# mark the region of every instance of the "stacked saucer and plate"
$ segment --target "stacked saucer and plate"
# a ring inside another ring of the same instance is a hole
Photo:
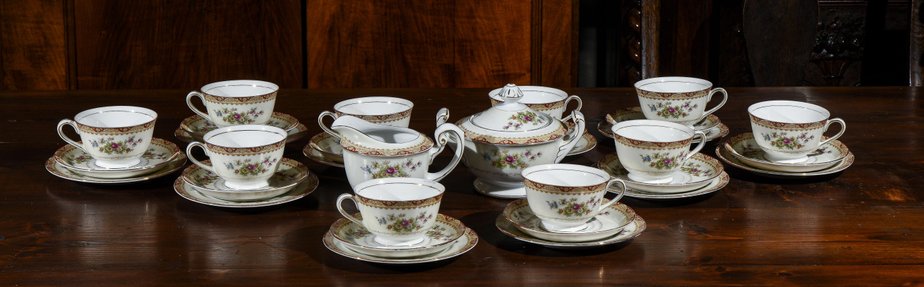
[[[230,208],[251,208],[278,205],[299,199],[307,195],[317,187],[318,179],[305,165],[295,160],[283,157],[285,144],[304,134],[306,127],[290,116],[273,111],[278,86],[268,82],[248,80],[233,80],[213,83],[203,86],[200,92],[190,92],[186,98],[187,104],[197,115],[185,120],[176,133],[179,138],[190,141],[186,153],[194,164],[184,170],[174,183],[174,190],[182,197],[193,202],[211,206]],[[209,160],[200,161],[192,158],[191,153],[195,146],[203,149]],[[199,111],[190,101],[195,97],[200,97],[208,112]]]
[[[854,163],[854,157],[845,144],[837,140],[844,132],[846,126],[843,120],[837,118],[829,119],[830,113],[822,107],[807,103],[792,101],[767,101],[751,105],[748,110],[753,133],[743,133],[730,138],[716,148],[716,155],[723,161],[740,169],[760,175],[795,178],[833,174],[844,170]],[[834,123],[841,125],[840,131],[832,137],[825,137],[821,135]]]
[[[146,108],[129,106],[109,106],[86,110],[76,115],[73,120],[66,119],[59,122],[57,129],[60,136],[68,144],[60,148],[46,161],[45,166],[50,173],[58,177],[74,181],[101,184],[118,184],[144,181],[168,175],[182,168],[187,158],[174,143],[158,138],[152,137],[154,127],[157,116],[156,112]],[[62,128],[67,125],[74,127],[80,137],[81,141],[70,140],[64,133]]]
[[[628,241],[638,236],[646,227],[645,221],[628,206],[618,202],[626,191],[626,183],[620,179],[614,179],[603,170],[585,166],[569,164],[545,164],[531,167],[523,170],[524,183],[527,195],[525,199],[518,199],[508,204],[501,215],[495,221],[496,227],[503,233],[517,240],[553,248],[568,249],[590,248],[615,244]],[[607,192],[618,193],[614,199],[608,200],[603,197]],[[620,186],[619,192],[614,192],[616,185]]]

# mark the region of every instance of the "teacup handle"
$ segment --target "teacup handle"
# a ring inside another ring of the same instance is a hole
[[[78,148],[78,149],[82,150],[86,152],[82,146],[82,145],[68,137],[64,132],[63,129],[64,126],[71,126],[77,132],[77,128],[74,121],[69,119],[64,119],[58,122],[57,131],[60,137],[67,143]]]
[[[203,103],[204,106],[205,104],[204,94],[194,91],[189,92],[186,97],[186,102],[189,108],[196,114],[205,119],[211,122],[210,118],[207,113],[203,112],[194,106],[192,102],[192,98],[194,97],[198,97]]]
[[[617,193],[616,197],[605,204],[600,206],[596,212],[597,213],[601,212],[607,208],[618,202],[624,196],[627,189],[627,185],[623,180],[619,179],[613,179],[607,182],[606,189],[607,192],[613,192],[611,188],[612,188],[613,184],[618,183],[622,186],[621,191]]]
[[[565,108],[567,108],[568,104],[573,101],[576,101],[577,105],[573,110],[574,111],[580,111],[582,107],[582,102],[581,98],[576,95],[571,95],[565,99],[564,104]],[[562,119],[564,121],[568,121],[573,119],[573,113],[569,113],[566,117]]]
[[[828,120],[824,126],[824,131],[826,132],[832,123],[837,123],[841,125],[841,128],[839,132],[833,136],[820,142],[819,145],[820,146],[824,145],[838,138],[843,135],[846,129],[846,122],[839,118],[834,118],[829,120]]]
[[[706,142],[706,136],[704,132],[702,131],[695,131],[694,133],[694,137],[699,136],[700,140],[696,147],[691,151],[683,158],[683,162],[687,161],[690,158],[700,151],[704,146]]]
[[[344,217],[353,222],[359,225],[362,225],[362,220],[359,219],[345,211],[342,206],[342,202],[346,200],[350,200],[356,207],[356,203],[353,197],[353,195],[346,193],[339,195],[336,201],[336,206],[338,210]]]
[[[723,97],[720,103],[716,106],[709,110],[705,111],[701,117],[695,121],[697,123],[701,121],[711,114],[715,112],[719,109],[724,106],[728,98],[728,93],[724,88],[718,87],[713,89],[708,93],[707,98],[707,105],[710,100],[711,102],[712,96],[716,93],[722,93]]]
[[[447,122],[448,122],[450,115],[448,108],[443,107],[437,112],[436,117],[436,125],[437,127]]]
[[[577,143],[581,136],[585,128],[585,119],[582,113],[578,111],[572,111],[571,116],[574,120],[576,124],[574,130],[569,131],[568,137],[568,141],[563,144],[559,149],[555,159],[554,163],[560,162],[574,147]]]
[[[207,150],[204,144],[200,142],[194,141],[190,143],[189,143],[186,148],[186,153],[188,158],[191,162],[204,169],[214,173],[212,166],[208,165],[205,164],[196,159],[192,156],[192,149],[197,146],[204,150],[202,151],[207,151]]]
[[[317,120],[320,127],[325,132],[339,140],[340,139],[340,135],[336,132],[327,127],[323,122],[323,119],[328,116],[335,120],[338,118],[338,114],[328,111],[322,111],[319,115]]]
[[[435,147],[430,149],[429,153],[430,157],[430,163],[432,163],[436,156],[444,149],[446,144],[450,141],[445,137],[455,135],[456,139],[452,143],[456,144],[454,151],[453,157],[448,165],[438,172],[425,174],[425,178],[434,181],[438,181],[445,177],[456,167],[460,160],[464,149],[463,131],[454,124],[444,123],[438,126],[434,134],[436,140]]]

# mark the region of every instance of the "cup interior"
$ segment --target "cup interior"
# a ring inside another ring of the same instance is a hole
[[[689,139],[693,136],[693,131],[691,128],[678,124],[666,122],[650,120],[635,120],[633,121],[627,121],[619,123],[613,127],[614,134],[634,140],[653,142],[674,142]]]
[[[234,126],[218,129],[205,135],[204,140],[210,144],[224,147],[237,148],[245,148],[258,147],[277,143],[286,139],[287,134],[282,130],[278,128],[267,126],[247,125],[241,126]]]
[[[443,193],[444,187],[438,183],[421,179],[403,178],[392,178],[390,179],[383,179],[368,181],[357,186],[355,191],[356,195],[373,200],[384,201],[404,202],[411,201],[419,201],[435,197]]]
[[[523,176],[528,180],[541,184],[568,187],[577,187],[598,185],[608,181],[611,177],[604,171],[588,167],[575,165],[555,164],[546,166],[539,166],[535,169],[528,169],[523,171]]]
[[[340,102],[335,105],[335,109],[341,113],[353,115],[385,115],[403,112],[411,109],[414,105],[409,101],[404,99],[391,97],[366,97],[353,99]]]
[[[232,81],[227,81],[212,83],[202,87],[202,92],[210,95],[222,97],[248,97],[264,95],[272,93],[278,90],[278,86],[272,83],[263,81],[247,80],[234,80]]]
[[[134,126],[146,123],[156,119],[157,114],[151,110],[137,107],[121,106],[116,106],[112,107],[105,107],[92,109],[82,112],[75,117],[75,122],[88,126],[102,128],[113,128]]]
[[[537,86],[518,86],[523,93],[523,98],[519,100],[520,103],[529,104],[545,104],[565,100],[568,96],[568,94],[561,90],[547,87]],[[501,88],[490,91],[490,97],[498,101],[503,102],[504,100],[500,95]]]
[[[712,86],[711,82],[701,79],[685,77],[661,77],[657,78],[653,78],[640,81],[635,84],[635,88],[647,91],[661,93],[682,93],[700,91],[708,89]]]
[[[812,123],[822,121],[828,118],[830,114],[827,110],[819,106],[810,104],[792,101],[769,101],[755,104],[748,108],[749,113],[759,118],[772,121],[784,123]]]

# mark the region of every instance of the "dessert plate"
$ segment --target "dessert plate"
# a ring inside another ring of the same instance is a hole
[[[196,190],[194,186],[179,176],[174,183],[174,190],[182,197],[186,199],[200,204],[218,207],[233,208],[252,208],[272,206],[283,204],[302,198],[314,191],[318,185],[318,179],[314,174],[309,173],[307,178],[301,183],[297,185],[290,191],[282,195],[262,200],[241,202],[231,201],[215,198],[205,195]]]
[[[641,216],[636,215],[625,227],[621,232],[613,236],[591,241],[579,242],[561,242],[542,239],[531,236],[521,231],[509,220],[502,214],[497,217],[495,223],[496,227],[503,233],[517,240],[552,248],[565,249],[583,249],[592,248],[615,244],[628,241],[640,235],[646,228],[646,223]]]
[[[629,108],[612,113],[606,115],[603,121],[600,121],[597,126],[598,131],[605,136],[611,138],[613,137],[611,128],[616,123],[627,120],[646,119],[638,106],[633,108]],[[716,116],[712,114],[693,126],[695,130],[702,130],[706,135],[706,142],[711,141],[725,136],[729,134],[729,128]],[[699,141],[697,137],[693,142],[695,143]]]
[[[274,197],[284,194],[306,180],[309,173],[307,166],[297,161],[287,158],[283,158],[279,163],[277,170],[269,180],[269,186],[263,188],[248,190],[233,189],[225,186],[225,180],[215,174],[196,165],[192,165],[185,169],[181,178],[191,185],[197,191],[207,196],[228,201],[251,201],[268,199]],[[210,161],[206,160],[202,163],[209,165]]]
[[[724,171],[704,187],[688,191],[676,193],[664,193],[648,192],[629,189],[625,192],[625,196],[639,199],[658,200],[668,200],[688,198],[709,194],[724,188],[730,182],[730,176]]]
[[[582,154],[587,152],[593,149],[597,145],[597,141],[595,137],[585,130],[581,137],[575,145],[573,149],[568,153],[568,156],[572,156]]]
[[[724,145],[726,152],[746,165],[756,168],[770,171],[803,173],[821,170],[834,166],[844,159],[850,151],[842,142],[835,140],[820,146],[814,151],[808,154],[808,160],[800,163],[788,163],[774,162],[765,158],[765,153],[757,144],[753,137],[753,133],[743,133],[735,136],[727,140]]]
[[[490,184],[485,182],[480,179],[475,179],[474,184],[475,190],[480,193],[487,196],[504,199],[517,199],[526,197],[526,192],[524,186],[512,187],[507,187]]]
[[[364,227],[344,218],[338,219],[331,227],[329,231],[338,241],[351,250],[373,256],[387,258],[403,258],[424,256],[445,250],[465,233],[467,228],[461,221],[443,214],[439,214],[433,227],[426,232],[425,240],[411,246],[389,246],[376,242],[373,235]],[[356,217],[362,218],[357,212]]]
[[[597,167],[606,171],[612,176],[624,180],[628,188],[635,191],[641,191],[651,193],[678,193],[685,192],[701,188],[709,184],[718,176],[724,172],[724,167],[718,160],[702,153],[698,153],[693,156],[682,165],[679,170],[673,173],[671,182],[665,183],[649,183],[636,181],[629,178],[628,172],[621,164],[616,153],[612,153],[605,156],[597,163]],[[626,196],[631,196],[627,190]]]
[[[454,241],[445,249],[441,251],[423,256],[407,258],[395,258],[379,257],[355,251],[349,248],[346,243],[335,238],[330,231],[326,233],[322,239],[323,244],[331,251],[342,256],[362,261],[387,264],[414,264],[436,262],[456,257],[469,251],[477,245],[479,239],[476,233],[469,228],[465,228],[464,235]]]
[[[74,173],[84,176],[111,179],[136,177],[156,171],[168,165],[176,159],[182,153],[174,143],[158,138],[153,138],[150,146],[147,151],[143,154],[139,163],[133,166],[121,168],[107,168],[96,165],[96,160],[82,150],[72,145],[66,145],[60,148],[54,153],[53,157],[56,162],[65,168]]]
[[[208,132],[217,128],[216,126],[207,120],[197,115],[193,115],[183,120],[178,128],[174,131],[174,135],[179,139],[185,142],[202,141],[204,135]],[[306,135],[308,128],[303,124],[298,122],[298,120],[290,115],[278,112],[273,112],[271,119],[266,125],[277,127],[285,130],[288,134],[286,142],[292,142],[302,138]]]
[[[749,171],[756,174],[776,177],[789,178],[801,178],[825,175],[833,174],[843,171],[853,164],[855,159],[854,154],[848,151],[845,157],[835,165],[825,169],[808,172],[786,172],[767,170],[753,167],[746,164],[737,158],[730,154],[722,144],[716,148],[716,154],[719,159],[727,164],[743,170]]]
[[[619,233],[633,220],[636,215],[634,211],[623,203],[617,203],[612,205],[589,221],[586,228],[578,231],[568,232],[555,232],[549,231],[542,227],[541,220],[533,214],[526,199],[521,199],[510,202],[501,214],[519,230],[529,235],[540,239],[558,242],[579,242],[594,241],[613,236]]]
[[[303,154],[310,159],[322,164],[342,168],[343,164],[342,149],[340,145],[334,137],[324,132],[312,136],[308,144],[303,149]]]
[[[45,164],[46,170],[53,175],[65,179],[80,182],[99,184],[119,184],[139,182],[145,181],[165,176],[183,168],[186,162],[187,158],[184,153],[180,153],[161,168],[153,172],[134,177],[120,178],[101,178],[88,176],[76,173],[60,164],[52,157],[47,160]]]

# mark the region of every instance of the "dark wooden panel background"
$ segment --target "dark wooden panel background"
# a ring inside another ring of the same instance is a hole
[[[43,90],[62,90],[68,88],[68,71],[65,20],[66,13],[64,0],[2,0],[0,4],[0,90],[13,90],[17,89],[26,90],[36,89]]]

